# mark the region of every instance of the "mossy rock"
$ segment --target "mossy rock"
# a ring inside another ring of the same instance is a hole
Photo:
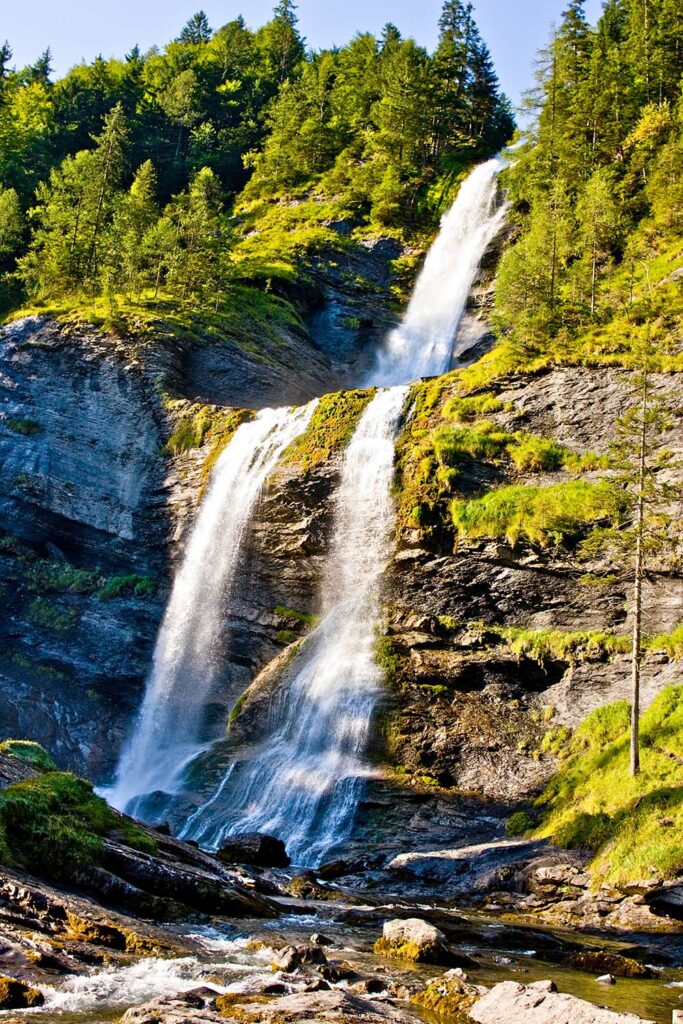
[[[600,975],[610,974],[616,977],[633,978],[650,978],[656,975],[652,970],[633,958],[610,952],[597,950],[575,953],[570,958],[570,965],[579,970],[586,971]]]
[[[415,994],[411,998],[411,1002],[424,1008],[435,1011],[439,1014],[456,1016],[466,1014],[482,995],[482,990],[468,982],[456,968],[429,982],[426,988]]]
[[[46,1000],[41,991],[22,982],[3,975],[0,979],[0,1010],[14,1010],[25,1009],[42,1006]]]
[[[67,932],[69,937],[81,942],[116,950],[123,952],[128,950],[128,944],[126,932],[121,928],[111,925],[96,922],[67,911]]]

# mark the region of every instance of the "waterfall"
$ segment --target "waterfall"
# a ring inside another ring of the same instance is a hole
[[[184,769],[213,738],[206,711],[221,679],[224,627],[227,605],[253,509],[266,480],[286,446],[305,430],[316,403],[297,409],[267,409],[239,427],[216,463],[207,495],[203,501],[172,591],[157,640],[145,696],[131,736],[122,753],[115,783],[105,794],[113,806],[142,814],[146,795],[159,791],[173,794],[181,786]]]
[[[394,469],[394,441],[409,388],[398,387],[378,392],[367,407],[346,450],[335,505],[333,541],[322,585],[322,619],[285,677],[277,701],[272,732],[250,759],[232,764],[213,797],[190,818],[183,834],[215,849],[230,833],[257,830],[282,837],[294,862],[313,864],[349,833],[362,779],[367,770],[363,763],[370,723],[382,682],[374,654],[379,613],[381,579],[390,555],[394,514],[391,486]]]
[[[388,335],[387,341],[380,351],[369,382],[382,386],[390,385],[444,373],[450,369],[458,327],[466,306],[468,297],[484,254],[503,226],[507,207],[498,200],[498,175],[504,164],[502,158],[496,157],[476,167],[464,181],[452,206],[443,218],[439,234],[427,256],[402,323]]]
[[[333,536],[321,591],[322,619],[282,672],[261,741],[234,759],[210,798],[187,819],[181,835],[216,849],[229,834],[257,830],[281,836],[295,862],[313,865],[350,833],[364,777],[368,735],[382,683],[374,652],[379,620],[382,576],[390,557],[394,511],[391,489],[394,466],[394,444],[408,393],[407,381],[444,372],[450,367],[459,324],[483,255],[503,225],[506,209],[497,197],[497,177],[503,163],[498,157],[479,166],[465,180],[426,259],[402,324],[388,336],[370,380],[381,389],[367,406],[346,449],[335,504]],[[117,806],[142,813],[154,793],[181,794],[187,766],[218,737],[207,716],[221,683],[222,636],[230,595],[251,513],[266,478],[286,445],[307,427],[314,403],[299,411],[267,410],[240,427],[219,461],[198,518],[161,627],[145,698],[133,735],[123,753],[115,785],[107,795]]]

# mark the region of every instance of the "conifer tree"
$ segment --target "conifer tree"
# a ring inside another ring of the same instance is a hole
[[[99,257],[98,248],[103,228],[113,209],[115,198],[120,185],[125,164],[128,133],[122,104],[118,103],[105,117],[103,130],[100,135],[93,137],[96,145],[92,155],[92,181],[88,183],[88,191],[94,203],[94,214],[86,266],[86,276],[94,279],[97,273]]]
[[[178,38],[178,42],[196,45],[208,42],[211,38],[212,31],[209,25],[207,16],[203,10],[200,10],[191,17],[183,28]]]
[[[10,70],[9,63],[13,57],[13,52],[9,43],[7,39],[0,47],[0,81],[8,77]]]
[[[128,192],[120,201],[115,213],[107,241],[108,253],[106,275],[110,286],[116,290],[121,289],[128,295],[137,294],[145,283],[144,275],[150,264],[150,257],[145,244],[146,235],[158,219],[159,213],[156,203],[157,180],[153,164],[148,160],[140,166]]]
[[[680,498],[680,489],[669,482],[670,471],[674,464],[674,458],[664,441],[674,422],[673,410],[656,386],[653,371],[659,354],[652,342],[650,330],[647,326],[636,346],[636,370],[630,383],[630,404],[617,422],[615,441],[610,449],[615,481],[624,491],[629,502],[626,520],[613,527],[595,531],[582,546],[585,556],[607,555],[625,582],[630,583],[631,595],[628,608],[632,623],[631,662],[631,710],[630,771],[634,776],[640,773],[639,723],[644,621],[644,588],[651,571],[666,564],[667,555],[673,554],[681,542],[672,530],[671,506]]]

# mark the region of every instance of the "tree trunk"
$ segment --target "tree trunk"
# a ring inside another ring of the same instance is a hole
[[[644,495],[646,454],[647,376],[643,383],[643,391],[641,407],[640,442],[638,476],[638,495],[636,509],[636,544],[633,601],[632,675],[631,735],[630,752],[630,771],[633,776],[639,775],[640,769],[639,732],[640,697],[640,685],[642,650],[641,640],[642,624],[643,541],[644,525]]]

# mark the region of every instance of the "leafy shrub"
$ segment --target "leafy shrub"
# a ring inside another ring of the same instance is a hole
[[[77,612],[72,609],[62,609],[51,603],[37,598],[31,604],[27,613],[27,620],[37,627],[46,628],[59,632],[66,632],[73,628],[77,620]]]
[[[123,576],[113,577],[109,579],[99,592],[100,600],[105,601],[125,596],[147,597],[156,595],[157,584],[153,579],[135,574]]]
[[[505,831],[508,836],[521,836],[533,829],[536,823],[530,814],[526,811],[517,811],[508,818],[505,823]]]

